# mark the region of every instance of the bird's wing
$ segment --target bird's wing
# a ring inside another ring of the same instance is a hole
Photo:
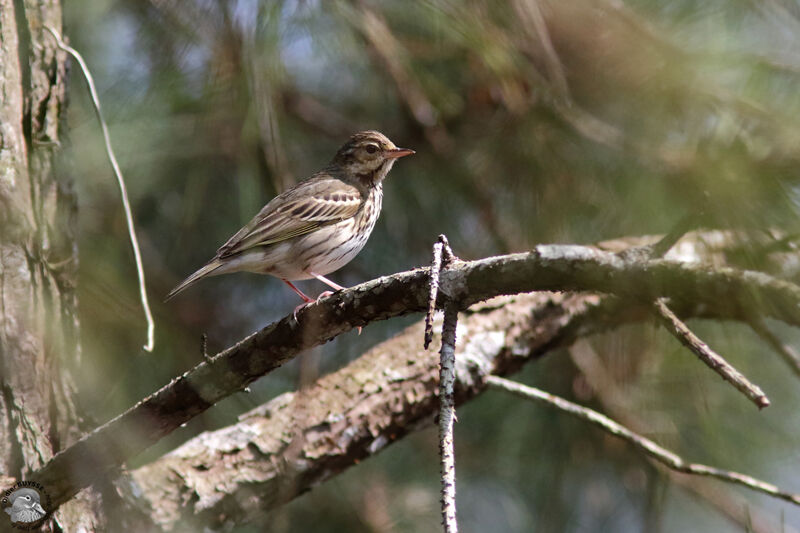
[[[217,252],[217,257],[222,258],[233,255],[254,247],[272,244],[312,232],[320,227],[353,217],[358,211],[362,202],[362,195],[357,188],[326,174],[321,174],[303,182],[274,198],[244,227],[226,242]]]

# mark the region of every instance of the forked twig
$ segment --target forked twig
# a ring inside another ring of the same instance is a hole
[[[549,405],[583,420],[587,421],[609,433],[630,443],[644,453],[673,470],[687,474],[710,477],[743,486],[749,489],[781,499],[800,506],[800,495],[785,491],[774,485],[740,473],[700,464],[687,462],[677,454],[662,447],[653,441],[632,431],[600,413],[538,389],[530,387],[496,376],[490,376],[486,379],[489,386],[509,392],[521,397]]]
[[[439,440],[442,492],[442,514],[445,533],[457,533],[455,465],[454,440],[455,405],[454,390],[456,376],[455,369],[455,351],[458,314],[458,304],[449,299],[445,304],[440,357],[439,392],[440,403],[439,420]],[[428,307],[425,323],[424,348],[428,349],[433,335],[433,320],[439,288],[439,275],[443,267],[447,267],[452,261],[454,256],[445,235],[440,235],[433,247],[433,255],[430,272]]]
[[[138,242],[135,232],[135,228],[126,186],[118,163],[112,148],[108,128],[101,111],[99,97],[90,71],[81,54],[64,42],[58,32],[49,26],[45,26],[46,30],[50,32],[55,39],[59,48],[70,54],[77,61],[86,80],[96,114],[102,130],[107,155],[117,180],[121,195],[130,240],[134,255],[138,278],[140,297],[147,324],[147,341],[143,348],[148,352],[152,352],[154,345],[154,320],[149,305],[146,290],[145,276]]]

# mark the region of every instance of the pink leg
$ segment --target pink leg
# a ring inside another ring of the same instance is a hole
[[[321,275],[315,273],[311,271],[307,272],[312,276],[334,289],[338,291],[339,290],[345,290],[345,287],[341,286],[330,280]]]
[[[306,303],[311,303],[309,302],[315,301],[306,295],[299,289],[293,284],[289,281],[285,279],[281,280],[288,285],[295,293],[299,295],[302,300]]]
[[[296,322],[297,320],[297,312],[302,308],[309,303],[315,301],[306,295],[292,283],[285,279],[281,280],[288,285],[295,293],[303,299],[304,303],[301,304],[295,307],[293,311],[293,316]]]

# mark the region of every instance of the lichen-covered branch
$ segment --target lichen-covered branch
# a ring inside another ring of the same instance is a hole
[[[374,454],[406,434],[432,425],[439,410],[438,391],[439,355],[433,350],[421,349],[419,339],[426,328],[422,320],[391,339],[380,344],[344,368],[321,379],[302,392],[287,393],[240,417],[240,423],[217,431],[203,433],[163,457],[132,472],[135,490],[158,524],[166,530],[188,531],[199,525],[213,529],[263,518],[264,512],[277,507]],[[555,349],[569,346],[577,339],[612,329],[626,322],[650,320],[650,304],[630,305],[616,298],[589,294],[536,293],[496,298],[466,310],[459,319],[455,395],[458,405],[483,392],[487,375],[508,375],[520,370],[521,366]],[[695,316],[703,310],[700,306],[679,309],[683,316]],[[300,450],[288,447],[291,442],[303,442]],[[441,333],[441,319],[434,328]]]
[[[432,425],[439,410],[438,386],[439,353],[421,348],[419,340],[425,330],[422,320],[395,337],[380,344],[340,370],[322,378],[304,391],[286,393],[240,417],[240,423],[217,431],[203,433],[163,457],[130,473],[136,490],[158,524],[165,530],[189,531],[200,525],[214,530],[255,519],[374,454],[407,434]],[[648,318],[647,306],[634,313],[595,313],[610,299],[597,296],[536,293],[494,299],[464,311],[459,319],[455,395],[456,403],[462,403],[483,391],[486,374],[512,374],[524,364],[556,348],[569,345],[576,336],[610,329],[625,321]],[[290,442],[302,442],[300,449],[290,449]],[[438,334],[442,330],[441,318],[434,325]],[[534,328],[530,316],[538,317]]]
[[[427,305],[429,269],[418,269],[380,278],[335,294],[301,310],[296,321],[289,316],[268,326],[192,369],[59,454],[31,477],[48,487],[55,504],[66,501],[79,490],[128,460],[216,402],[244,388],[251,382],[283,364],[304,350],[323,343],[346,331],[375,321],[426,310]],[[752,315],[754,311],[793,325],[800,325],[800,287],[762,273],[660,260],[630,261],[592,247],[543,245],[530,252],[488,258],[476,261],[455,261],[440,276],[440,303],[449,300],[456,302],[461,309],[495,296],[547,290],[604,292],[619,296],[631,302],[650,302],[659,297],[667,297],[676,310],[702,305],[706,314],[722,317],[739,318]]]

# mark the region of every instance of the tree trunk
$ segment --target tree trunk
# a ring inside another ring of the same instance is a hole
[[[59,154],[61,117],[66,95],[66,56],[46,29],[47,25],[61,33],[61,6],[59,0],[5,0],[0,3],[0,386],[0,473],[16,480],[25,480],[27,475],[76,439],[82,425],[75,406],[75,393],[68,368],[78,360],[79,350],[75,287],[77,264],[75,229],[76,202],[71,180],[58,172],[54,164]],[[43,531],[92,531],[103,527],[98,494],[91,489],[58,510],[44,525]],[[0,512],[0,519],[6,527],[9,516]]]

